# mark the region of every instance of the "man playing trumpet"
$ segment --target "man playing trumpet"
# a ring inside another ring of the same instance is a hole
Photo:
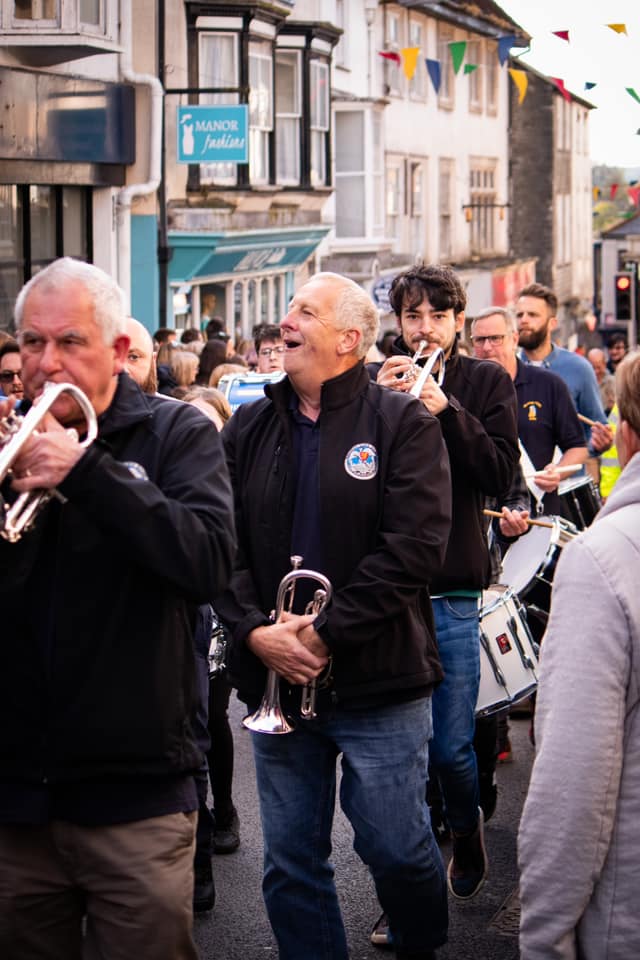
[[[79,441],[87,426],[73,396],[63,392],[16,456],[12,478],[2,485],[3,498],[38,488],[58,491],[16,544],[0,539],[0,594],[7,637],[0,674],[0,956],[21,960],[76,960],[80,957],[197,960],[192,935],[193,850],[197,802],[193,773],[204,760],[190,726],[196,697],[193,631],[198,606],[227,583],[234,543],[229,482],[218,434],[195,408],[145,395],[123,370],[129,345],[122,290],[95,266],[65,258],[40,271],[19,294],[15,309],[26,395],[37,404],[47,382],[72,385],[84,394],[98,418],[98,440],[85,449]],[[6,417],[12,400],[0,404],[0,417]]]
[[[368,295],[350,279],[327,273],[315,275],[297,291],[281,324],[286,378],[267,387],[265,398],[239,408],[222,432],[236,499],[239,551],[230,589],[215,604],[233,634],[228,667],[241,697],[252,710],[261,702],[267,667],[280,675],[280,700],[295,729],[283,735],[252,732],[265,847],[264,897],[282,960],[347,960],[349,954],[329,860],[336,785],[336,759],[342,754],[341,804],[355,831],[355,848],[372,873],[380,901],[389,916],[397,956],[428,959],[447,938],[447,900],[443,865],[430,829],[424,789],[431,727],[431,691],[442,675],[435,645],[428,584],[442,564],[450,524],[450,488],[448,460],[438,423],[422,404],[370,382],[363,360],[378,331],[377,311]],[[299,585],[298,606],[271,624],[269,614],[294,554],[303,558],[303,565],[329,578],[333,596],[318,614],[301,615],[306,599]],[[316,718],[303,719],[300,709],[303,687],[317,677]]]

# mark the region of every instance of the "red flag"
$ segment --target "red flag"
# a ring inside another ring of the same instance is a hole
[[[567,102],[571,102],[571,95],[569,91],[565,88],[564,80],[560,78],[550,77],[549,79],[556,85],[564,98]]]
[[[553,34],[559,38],[564,40],[569,43],[569,30],[561,30],[559,31],[552,31]]]
[[[629,186],[627,192],[635,206],[639,206],[638,205],[640,198],[640,186]]]
[[[614,199],[616,195],[618,187],[618,183],[613,183],[610,187],[610,200]]]
[[[399,52],[388,51],[379,51],[379,55],[386,59],[390,60],[400,65],[401,63],[401,58]]]

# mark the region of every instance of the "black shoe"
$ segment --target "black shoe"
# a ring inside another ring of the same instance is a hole
[[[215,902],[215,887],[211,863],[208,859],[194,865],[194,882],[193,909],[194,913],[200,913],[209,911],[213,909]]]
[[[479,777],[479,802],[484,815],[484,822],[487,823],[496,810],[498,792],[495,780],[495,773],[484,774]]]
[[[240,827],[238,814],[235,808],[233,808],[231,817],[223,821],[219,821],[216,817],[216,821],[213,833],[213,850],[214,854],[221,855],[231,854],[239,848],[240,842],[239,827]]]
[[[466,900],[470,899],[476,895],[484,883],[488,872],[488,862],[484,842],[484,817],[480,807],[477,828],[469,835],[457,836],[453,834],[453,856],[449,864],[447,873],[448,885],[450,891],[456,899]]]

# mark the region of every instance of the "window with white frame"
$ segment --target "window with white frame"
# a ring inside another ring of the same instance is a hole
[[[441,158],[439,162],[439,189],[438,193],[439,215],[439,258],[443,260],[451,257],[453,248],[453,232],[452,219],[454,176],[454,160]]]
[[[371,179],[373,192],[373,221],[369,232],[379,236],[383,235],[385,226],[383,185],[384,169],[383,136],[383,113],[379,110],[375,110],[371,114],[373,150],[368,153],[371,164],[372,175]]]
[[[496,185],[497,175],[497,163],[495,159],[489,158],[472,158],[470,166],[470,184],[471,236],[470,241],[472,254],[488,254],[494,252],[496,248],[496,218],[498,214]]]
[[[401,15],[398,13],[389,12],[387,16],[387,37],[386,50],[390,52],[395,52],[399,54],[401,49],[404,47]],[[402,71],[402,67],[397,63],[393,61],[386,61],[385,65],[388,93],[395,96],[400,96],[402,92],[402,79],[404,75]]]
[[[17,21],[60,21],[60,4],[59,0],[14,0],[13,7],[13,18]]]
[[[387,158],[386,175],[385,203],[386,211],[386,235],[397,241],[401,240],[402,219],[404,212],[403,197],[404,199],[403,162],[401,158]]]
[[[300,126],[302,109],[301,90],[301,55],[299,51],[289,50],[278,50],[276,54],[276,180],[281,185],[295,185],[300,183]]]
[[[438,38],[437,42],[438,56],[441,66],[441,82],[438,97],[438,106],[450,109],[454,106],[454,75],[452,59],[449,44],[454,41],[454,33],[451,26],[438,22]]]
[[[116,0],[0,0],[0,26],[4,32],[18,34],[33,33],[35,43],[40,32],[49,33],[53,31],[60,31],[66,34],[76,33],[103,38],[117,39],[118,5]]]
[[[425,253],[424,198],[424,164],[420,161],[411,160],[409,164],[409,191],[411,224],[410,228],[411,236],[411,252],[413,256],[423,258]]]
[[[251,42],[249,46],[249,167],[251,184],[262,185],[269,183],[269,140],[273,127],[273,61],[271,44],[267,42]]]
[[[419,50],[415,71],[413,76],[409,83],[409,94],[412,99],[421,100],[425,100],[427,93],[427,73],[425,63],[425,31],[421,22],[412,19],[409,24],[409,46]]]
[[[477,40],[472,40],[467,43],[466,60],[469,65],[473,65],[477,68],[468,74],[469,92],[469,109],[473,112],[481,112],[482,108],[482,81],[483,77],[482,46],[481,42]]]
[[[494,115],[497,113],[498,105],[499,62],[496,43],[487,41],[485,45],[485,80],[487,113]]]
[[[366,237],[365,144],[365,112],[360,111],[337,111],[335,117],[335,185],[336,237]]]
[[[238,53],[238,34],[230,32],[201,32],[199,36],[199,87],[232,87],[239,84]],[[236,165],[232,163],[200,164],[200,183],[205,184],[215,182],[222,185],[230,185],[236,183]],[[230,93],[220,94],[204,93],[199,96],[200,104],[208,105],[221,104],[237,104],[239,100],[238,94]]]
[[[311,157],[310,174],[312,186],[321,186],[327,184],[327,161],[330,112],[329,69],[327,63],[316,59],[310,62],[310,125]]]

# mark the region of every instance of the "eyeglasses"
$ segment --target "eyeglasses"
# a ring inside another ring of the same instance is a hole
[[[11,383],[15,379],[21,380],[21,371],[0,371],[0,382],[5,383]]]
[[[261,348],[259,351],[259,356],[264,357],[270,357],[274,354],[279,355],[283,355],[286,349],[285,346],[277,346],[279,347],[267,348]]]
[[[480,346],[484,343],[489,343],[498,346],[504,341],[506,334],[497,334],[493,335],[471,337],[471,341],[474,346]]]

